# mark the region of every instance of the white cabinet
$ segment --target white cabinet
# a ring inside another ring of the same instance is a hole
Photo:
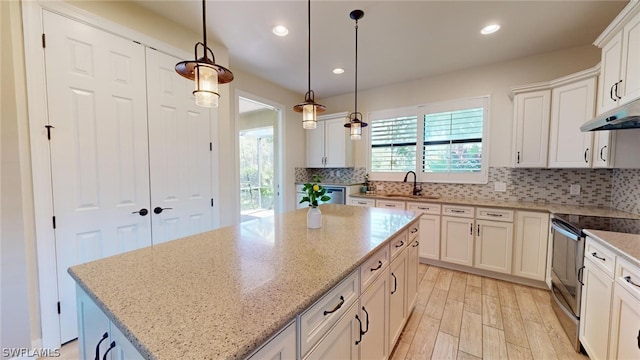
[[[420,242],[418,238],[414,238],[410,243],[406,250],[407,254],[407,295],[406,306],[408,315],[413,310],[417,297],[418,284],[419,252],[419,248]]]
[[[442,234],[440,259],[443,261],[468,266],[473,266],[473,257],[474,249],[473,245],[474,235],[473,228],[474,220],[471,218],[462,218],[447,216],[443,216],[441,230]]]
[[[383,200],[377,199],[376,202],[376,207],[381,208],[401,209],[405,209],[405,202],[403,201],[389,200]]]
[[[505,222],[482,220],[476,220],[475,256],[474,261],[475,267],[483,269],[507,274],[511,273],[512,250],[513,242],[513,224],[509,222]]]
[[[422,212],[420,219],[419,252],[419,256],[425,258],[439,260],[440,258],[440,215],[441,204],[415,203],[407,202],[407,210]]]
[[[581,132],[580,127],[583,123],[593,118],[595,109],[595,95],[596,77],[592,77],[558,87],[552,89],[552,97],[549,153],[549,168],[583,168],[591,166],[592,132]]]
[[[390,307],[389,303],[390,295],[389,267],[385,265],[384,270],[380,269],[381,273],[372,284],[361,296],[360,301],[360,318],[362,322],[362,340],[360,344],[360,359],[385,359],[389,356],[391,349],[389,341],[389,311]]]
[[[369,207],[375,207],[376,202],[375,199],[352,198],[350,198],[349,204],[351,205]]]
[[[292,322],[281,331],[269,340],[260,348],[247,359],[251,360],[272,359],[296,359],[297,356],[296,351],[296,330],[295,321]]]
[[[320,342],[319,341],[304,359],[314,360],[331,359],[358,360],[359,356],[358,346],[360,338],[360,325],[361,321],[359,320],[357,302],[350,307],[331,330],[327,332]]]
[[[640,62],[640,13],[638,13],[624,26],[623,31],[622,47],[621,80],[622,80],[621,87],[622,92],[621,97],[621,103],[626,103],[640,97],[640,69],[638,65]]]
[[[551,95],[551,90],[542,90],[516,94],[514,97],[514,140],[513,167],[519,167],[529,168],[536,167],[547,167]]]
[[[544,281],[546,276],[546,267],[548,243],[549,223],[549,215],[546,213],[523,211],[516,211],[515,239],[513,267],[513,275],[537,280]]]
[[[599,114],[615,108],[619,103],[619,99],[617,94],[620,94],[621,73],[622,51],[622,32],[620,32],[615,36],[602,48],[601,57],[601,71],[598,90],[598,112]]]
[[[580,318],[579,339],[591,359],[597,360],[607,358],[609,337],[609,329],[613,280],[587,257],[585,257],[583,283],[584,281]]]
[[[391,263],[390,268],[389,286],[390,288],[389,333],[389,344],[395,344],[401,333],[407,316],[406,301],[406,287],[407,261],[406,252],[402,251],[400,255],[395,258]]]
[[[640,268],[634,266],[622,259],[618,258],[612,305],[611,325],[609,351],[609,359],[640,359]]]
[[[593,143],[592,166],[594,168],[606,168],[613,167],[615,150],[615,138],[616,132],[612,131],[596,131],[593,135]]]
[[[320,168],[327,167],[331,168],[350,167],[354,165],[353,158],[352,143],[349,136],[349,133],[344,127],[345,118],[346,114],[332,114],[332,115],[319,116],[316,129],[309,130],[305,130],[307,142],[307,167],[312,168]]]

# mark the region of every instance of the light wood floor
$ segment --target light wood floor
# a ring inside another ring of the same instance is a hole
[[[589,359],[574,351],[556,316],[551,307],[549,291],[452,270],[420,264],[418,297],[416,306],[410,317],[392,354],[392,360],[408,359]]]
[[[391,358],[395,360],[406,359],[561,359],[589,359],[574,351],[550,305],[551,300],[549,291],[442,268],[420,264],[418,297],[416,306],[410,317]],[[75,360],[79,358],[77,340],[62,347],[60,360]]]

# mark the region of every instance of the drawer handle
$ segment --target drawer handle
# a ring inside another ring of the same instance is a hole
[[[374,268],[370,268],[371,273],[372,272],[378,270],[382,267],[383,264],[381,260],[380,261],[379,259],[378,266]]]
[[[357,203],[361,205],[366,205],[367,203],[366,202],[362,202],[358,201]]]
[[[428,210],[431,208],[427,207],[419,207],[421,206],[417,207],[418,209],[423,210]]]
[[[359,317],[357,313],[355,316],[355,318],[359,323],[359,339],[355,341],[355,345],[359,345],[360,342],[361,344],[363,332],[362,329],[362,322]]]
[[[593,252],[591,255],[596,258],[603,261],[606,261],[606,259],[602,257],[599,257],[597,254],[597,252]]]
[[[394,290],[390,293],[393,295],[397,290],[397,278],[394,273],[391,273],[391,277],[392,275],[394,279]]]
[[[341,308],[345,301],[343,296],[340,296],[340,301],[333,309],[328,311],[326,309],[323,313],[324,316],[335,312]]]
[[[410,231],[412,234],[418,232],[418,229],[417,228],[414,228]]]
[[[101,360],[100,357],[100,346],[103,341],[109,337],[108,332],[105,332],[100,340],[97,344],[96,347],[95,356],[95,360]]]
[[[451,209],[450,211],[454,213],[465,213],[465,211],[463,210]]]
[[[400,247],[404,246],[404,241],[399,242],[401,243],[395,245],[396,248],[400,248]]]
[[[419,241],[415,241],[415,244],[411,247],[415,247],[414,248],[418,246],[419,245]]]
[[[385,204],[386,207],[395,207],[395,205],[393,204]]]
[[[367,311],[365,307],[363,305],[362,309],[365,313],[366,315],[366,330],[362,331],[361,329],[361,335],[363,335],[367,333],[369,329],[369,316]]]
[[[102,358],[102,360],[107,360],[107,356],[111,350],[115,348],[116,344],[115,341],[112,341],[109,347],[105,353],[104,354]]]
[[[497,213],[486,213],[487,216],[499,217],[503,217],[503,214]]]
[[[627,282],[632,285],[637,286],[635,287],[640,287],[640,285],[635,283],[632,281],[630,276],[626,276],[625,275],[624,280]]]

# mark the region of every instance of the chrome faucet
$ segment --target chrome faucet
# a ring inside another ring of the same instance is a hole
[[[414,179],[413,186],[412,195],[417,196],[421,195],[422,191],[422,190],[421,186],[419,189],[417,186],[417,177],[415,172],[413,171],[408,171],[405,175],[403,182],[407,182],[408,176],[410,173],[414,175]]]

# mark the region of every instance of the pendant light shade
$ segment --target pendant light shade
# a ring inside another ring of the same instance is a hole
[[[294,106],[293,110],[297,112],[302,112],[303,116],[303,129],[315,129],[317,124],[317,114],[325,111],[326,107],[315,102],[314,93],[311,89],[311,19],[310,0],[308,0],[308,90],[305,96],[305,101]]]
[[[175,69],[177,73],[186,78],[195,81],[195,88],[193,92],[196,104],[203,107],[217,107],[219,97],[218,84],[223,84],[231,82],[234,77],[232,72],[228,69],[215,63],[215,57],[211,49],[207,46],[206,29],[206,7],[205,0],[202,3],[203,42],[196,43],[194,50],[194,60],[188,60],[177,63]],[[199,48],[201,48],[202,56],[198,57]]]
[[[345,127],[350,129],[350,136],[351,140],[360,140],[362,137],[362,128],[363,128],[369,125],[362,120],[362,115],[357,109],[357,76],[358,54],[358,21],[364,16],[364,12],[361,10],[353,10],[350,14],[351,19],[355,20],[355,92],[354,90],[355,98],[355,105],[354,112],[350,113],[346,120]]]

